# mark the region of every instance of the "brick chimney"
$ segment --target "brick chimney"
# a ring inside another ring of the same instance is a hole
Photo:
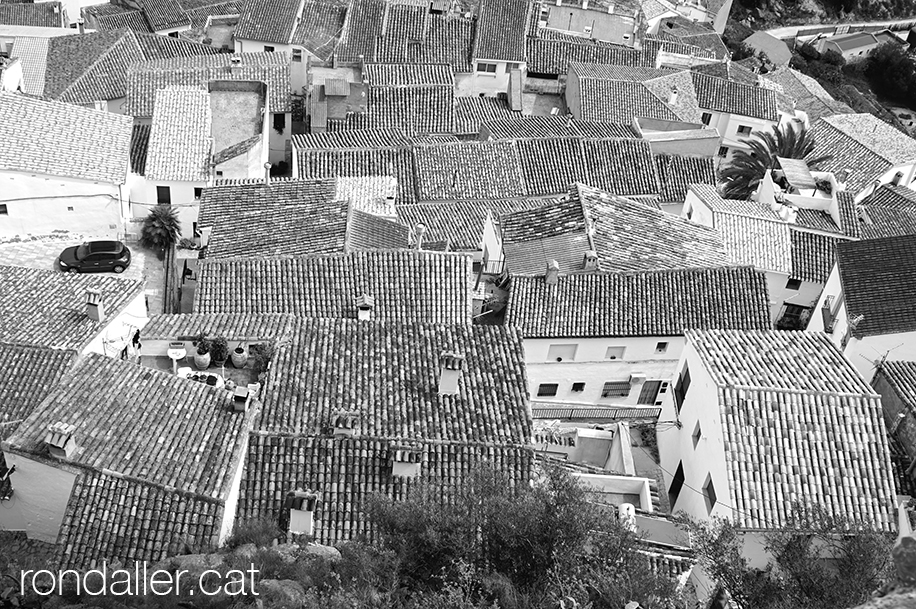
[[[356,298],[356,303],[359,320],[366,321],[371,320],[374,308],[375,298],[368,294],[365,293]]]
[[[99,322],[104,322],[106,317],[101,291],[96,289],[86,289],[86,312],[88,317],[94,321]]]
[[[587,271],[597,271],[599,267],[599,258],[597,252],[593,250],[589,250],[585,252],[583,259],[583,269]]]
[[[76,452],[78,448],[73,435],[76,429],[75,425],[66,424],[62,422],[58,422],[49,426],[47,434],[45,438],[45,442],[52,457],[59,459],[70,459]]]
[[[440,366],[440,374],[438,391],[439,395],[458,395],[458,382],[465,364],[465,360],[464,356],[453,352],[443,352],[440,356],[439,360]]]
[[[545,283],[548,285],[558,285],[559,269],[559,263],[555,260],[549,260],[547,263],[547,268],[545,276]]]

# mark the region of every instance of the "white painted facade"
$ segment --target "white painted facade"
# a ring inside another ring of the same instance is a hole
[[[521,69],[523,80],[526,73],[526,64],[522,62],[509,62],[475,58],[473,65],[474,72],[464,86],[470,85],[474,95],[482,94],[487,97],[495,97],[499,93],[508,93],[509,89],[510,74],[513,69]]]
[[[750,148],[740,140],[749,139],[754,131],[771,131],[778,124],[777,122],[754,117],[749,117],[699,108],[700,114],[704,124],[711,128],[716,129],[721,136],[721,144],[717,159],[719,165],[729,162],[733,157],[735,150],[747,150]],[[739,132],[740,128],[744,132]]]
[[[22,61],[16,57],[12,59],[0,59],[0,91],[16,92],[20,90],[24,87],[24,83],[22,67]]]
[[[78,471],[65,469],[59,464],[52,464],[4,450],[5,459],[8,466],[17,468],[12,477],[14,493],[11,499],[0,507],[0,530],[24,531],[29,538],[55,544]]]
[[[685,343],[684,336],[667,337],[577,338],[525,338],[524,344],[530,396],[534,399],[561,402],[605,404],[636,405],[645,381],[671,381]],[[628,382],[635,375],[628,397],[601,397],[605,382]],[[556,396],[545,395],[538,397],[540,385],[558,384]],[[582,391],[573,391],[573,383],[585,383]],[[660,343],[665,343],[664,351],[660,351]],[[563,361],[557,361],[557,357],[562,357]]]
[[[89,342],[82,350],[82,354],[95,353],[114,358],[118,357],[123,349],[131,344],[131,340],[135,332],[146,324],[149,319],[145,293],[141,292],[113,317],[100,333]]]
[[[93,237],[116,239],[124,235],[125,218],[129,217],[127,190],[120,184],[83,180],[66,177],[2,170],[0,174],[0,204],[6,205],[6,214],[0,214],[0,237],[46,234],[56,230],[74,232]],[[127,175],[125,166],[125,183]]]
[[[213,184],[212,180],[195,182],[150,180],[140,176],[136,176],[131,189],[131,205],[132,217],[136,220],[141,220],[147,216],[152,208],[158,205],[157,194],[157,187],[169,187],[171,206],[176,209],[181,226],[181,238],[194,238],[194,228],[199,216],[199,198],[195,193],[195,189],[202,189]]]

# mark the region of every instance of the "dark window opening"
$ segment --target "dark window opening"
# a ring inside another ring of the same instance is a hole
[[[723,146],[719,148],[718,152],[718,156],[723,158],[727,156],[729,151],[728,147]]]
[[[802,282],[800,279],[791,279],[791,278],[787,281],[786,288],[788,289],[795,290],[799,290],[801,286]]]
[[[701,121],[703,124],[708,126],[710,123],[712,118],[712,114],[707,112],[703,112],[701,117]]]
[[[195,187],[194,190],[194,196],[195,200],[197,200],[201,198],[203,189],[199,187]]]
[[[674,390],[675,396],[676,409],[678,414],[680,413],[685,398],[691,382],[689,370],[690,369],[685,366],[684,370],[678,380]]]
[[[636,404],[645,405],[655,405],[661,387],[662,381],[646,381],[643,385]]]
[[[558,384],[540,384],[538,388],[537,395],[539,397],[549,397],[556,396],[558,388]]]
[[[574,382],[572,385],[572,391],[575,392],[580,392],[584,391],[585,387],[585,383],[583,382]]]
[[[604,384],[601,396],[602,398],[615,397],[625,397],[629,396],[631,386],[629,381],[609,381]]]
[[[0,215],[8,215],[8,209],[6,204],[0,204]]]
[[[286,115],[282,113],[278,113],[273,115],[273,127],[277,132],[282,134],[285,129],[286,125]]]
[[[677,501],[677,500],[685,481],[685,477],[682,462],[679,464],[668,490],[669,504],[669,509],[672,514]]]
[[[157,203],[161,205],[171,205],[170,187],[166,186],[157,186]]]
[[[695,427],[693,434],[692,433],[693,447],[696,448],[698,443],[702,436],[702,432],[701,427],[699,421],[698,421]]]
[[[707,510],[711,513],[715,506],[717,501],[717,497],[713,483],[711,479],[711,475],[707,475],[707,480],[703,488],[703,494],[706,502]]]
[[[264,52],[273,52],[275,51],[275,47],[266,45],[264,47]]]

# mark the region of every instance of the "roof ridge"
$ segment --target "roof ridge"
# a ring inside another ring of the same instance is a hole
[[[870,387],[872,393],[858,392],[847,392],[818,390],[798,389],[779,387],[740,385],[723,382],[713,379],[714,384],[719,388],[746,391],[765,392],[785,394],[796,394],[818,396],[847,397],[856,397],[860,398],[877,399],[880,403],[881,396]]]
[[[343,438],[336,437],[331,434],[305,433],[273,431],[262,429],[250,429],[248,435],[263,438],[306,439],[345,442],[351,441],[416,443],[425,445],[511,448],[536,451],[525,443],[472,440],[431,438],[422,438],[405,436],[360,435]]]
[[[112,44],[93,61],[80,75],[55,97],[55,99],[60,99],[68,92],[78,84],[92,72],[101,62],[109,57],[119,45],[121,45],[130,30],[125,28],[118,28],[124,30],[114,43]],[[137,42],[137,48],[142,58],[142,51]]]

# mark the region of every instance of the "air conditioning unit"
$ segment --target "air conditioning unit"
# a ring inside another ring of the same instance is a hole
[[[646,381],[646,374],[637,373],[635,374],[631,374],[629,378],[629,382],[631,385],[643,383]]]

